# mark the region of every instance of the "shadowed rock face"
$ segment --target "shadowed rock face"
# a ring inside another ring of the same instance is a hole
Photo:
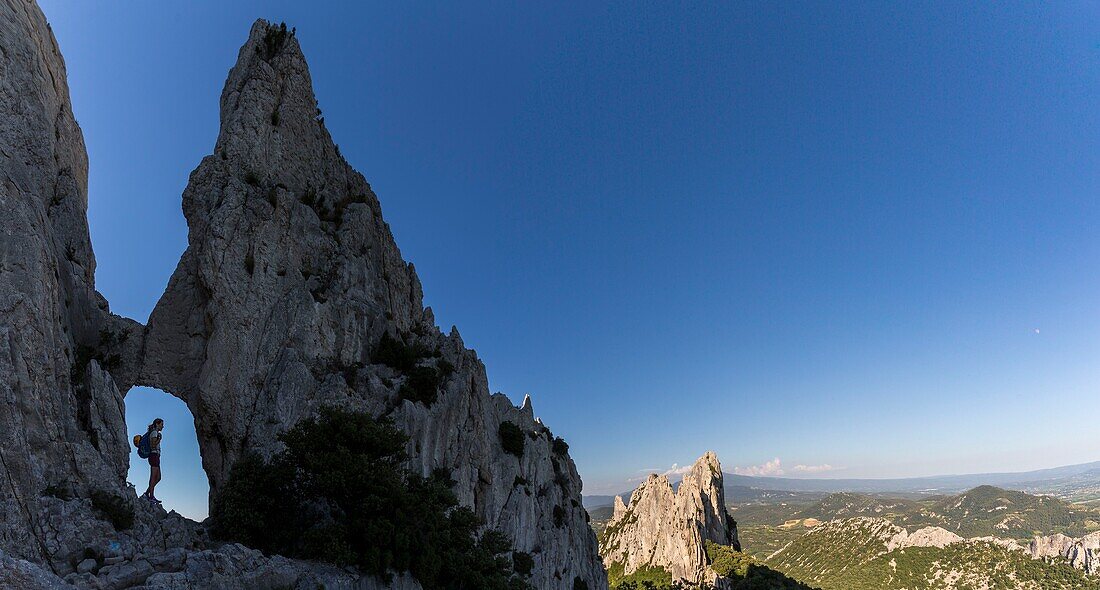
[[[135,367],[141,336],[139,324],[110,315],[106,301],[94,290],[95,261],[87,229],[87,160],[82,135],[70,107],[64,62],[44,17],[36,4],[22,0],[0,0],[0,319],[0,523],[0,547],[11,547],[15,555],[44,562],[63,547],[49,537],[52,523],[36,522],[40,496],[46,488],[85,495],[94,489],[118,493],[124,488],[128,457],[122,397],[107,369],[124,372]]]
[[[696,583],[715,583],[716,574],[708,568],[705,550],[706,540],[739,548],[736,525],[725,509],[723,478],[720,464],[714,452],[708,452],[695,462],[675,492],[667,476],[653,474],[632,493],[629,505],[624,505],[618,496],[615,502],[614,514],[607,526],[601,554],[607,568],[617,563],[622,564],[627,575],[646,565],[660,567],[669,571],[675,579]]]
[[[502,395],[490,396],[484,366],[453,329],[449,335],[440,334],[430,310],[423,308],[421,286],[412,265],[403,261],[371,187],[340,155],[321,118],[305,59],[293,34],[257,20],[231,71],[221,97],[221,129],[215,149],[192,174],[182,202],[189,227],[189,245],[149,321],[141,382],[179,395],[194,412],[205,469],[215,498],[234,462],[247,452],[269,454],[278,448],[277,435],[323,405],[340,405],[389,416],[410,435],[411,463],[424,474],[441,467],[451,472],[460,501],[475,510],[489,526],[511,535],[518,549],[532,554],[536,563],[533,582],[548,589],[578,578],[595,588],[605,584],[594,538],[580,504],[581,481],[567,453],[554,454],[550,431],[534,418],[529,403],[521,410]],[[455,367],[442,381],[437,401],[427,406],[397,396],[407,374],[370,361],[384,333],[426,352],[421,367]],[[503,452],[497,431],[504,420],[517,424],[528,436],[522,458]]]
[[[215,149],[193,172],[182,201],[189,228],[188,246],[147,327],[110,314],[105,300],[94,291],[94,262],[86,222],[86,158],[82,137],[71,113],[62,59],[40,9],[22,0],[0,0],[0,267],[0,490],[0,549],[67,574],[84,538],[104,534],[86,499],[94,489],[134,497],[125,487],[129,446],[124,420],[123,393],[136,383],[161,388],[184,400],[194,415],[205,469],[215,495],[236,460],[249,451],[268,455],[278,449],[277,435],[324,405],[338,405],[389,417],[409,435],[410,464],[424,475],[440,467],[451,472],[460,501],[534,558],[532,584],[539,588],[606,587],[606,577],[581,503],[581,481],[566,450],[534,415],[529,398],[518,409],[503,394],[489,394],[484,366],[455,330],[443,335],[422,303],[421,285],[411,264],[404,263],[370,185],[341,157],[320,116],[306,63],[294,34],[257,20],[231,71],[221,97],[221,128]],[[397,394],[411,372],[371,363],[384,333],[421,352],[416,363],[444,374],[433,403],[412,402]],[[202,535],[177,522],[168,537],[154,514],[131,535],[137,547],[146,536],[196,550]],[[503,451],[498,430],[508,420],[525,433],[521,457]],[[62,485],[76,500],[39,499],[46,488]],[[64,532],[54,528],[52,515],[64,514]]]
[[[142,381],[170,392],[186,401],[196,418],[204,466],[215,494],[242,451],[270,452],[276,436],[322,404],[343,404],[354,396],[378,413],[384,404],[368,395],[356,395],[356,385],[369,386],[369,377],[358,378],[382,332],[435,331],[431,316],[422,308],[420,286],[413,269],[402,260],[370,185],[339,155],[318,111],[306,62],[293,35],[257,21],[227,80],[221,98],[221,129],[213,154],[204,158],[192,175],[183,196],[183,209],[189,225],[189,245],[149,321]]]

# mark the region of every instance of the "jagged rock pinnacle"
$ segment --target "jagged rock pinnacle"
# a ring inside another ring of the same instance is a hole
[[[721,466],[714,452],[707,452],[693,464],[676,491],[666,475],[651,474],[632,494],[629,505],[624,505],[620,497],[616,497],[613,518],[608,522],[601,554],[606,567],[621,563],[627,574],[645,566],[657,566],[668,570],[674,578],[692,583],[713,583],[716,575],[707,566],[704,542],[709,541],[739,548],[735,521],[726,513]]]

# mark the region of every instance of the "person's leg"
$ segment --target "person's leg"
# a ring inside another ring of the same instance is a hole
[[[155,487],[161,479],[161,472],[159,458],[159,454],[154,454],[149,457],[150,471],[149,485],[143,497],[150,499],[155,498],[154,493]]]

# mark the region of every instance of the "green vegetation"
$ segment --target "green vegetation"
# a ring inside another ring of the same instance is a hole
[[[742,533],[756,537],[751,544],[745,543],[758,556],[761,543],[770,546],[782,539],[788,540],[810,529],[802,525],[807,518],[824,521],[861,516],[884,518],[911,531],[926,526],[939,526],[964,537],[991,536],[1028,542],[1032,536],[1059,533],[1078,537],[1100,529],[1100,512],[1084,506],[1070,504],[1051,496],[1039,496],[988,486],[982,486],[955,496],[937,496],[919,500],[899,499],[852,493],[835,493],[812,505],[754,503],[749,505],[732,507],[732,513],[742,526]]]
[[[672,587],[672,578],[670,572],[660,567],[644,567],[637,570],[628,575],[624,573],[624,564],[616,562],[608,568],[608,579],[611,590],[637,590],[653,588],[658,589],[668,589]]]
[[[385,365],[401,372],[407,372],[415,368],[419,359],[425,356],[424,351],[418,347],[408,346],[403,342],[392,337],[389,333],[384,332],[372,356],[372,363]]]
[[[730,585],[724,586],[733,590],[814,590],[813,587],[803,584],[782,574],[731,548],[708,541],[706,547],[708,560],[716,573],[729,581]],[[670,572],[660,567],[643,567],[629,574],[624,573],[624,564],[614,562],[608,570],[609,586],[613,590],[709,590],[709,586],[673,581]]]
[[[533,558],[529,553],[516,551],[512,553],[513,565],[513,570],[518,574],[525,576],[530,575],[534,566],[534,562]]]
[[[50,484],[43,490],[42,495],[56,498],[67,501],[72,497],[71,493],[66,487],[54,484]]]
[[[632,509],[632,504],[623,516],[614,524],[606,525],[602,534],[597,536],[597,540],[601,548],[601,552],[605,553],[616,549],[619,533],[627,526],[637,522],[637,516]],[[604,545],[608,543],[609,539],[615,539],[615,543],[605,548]]]
[[[1061,560],[1033,560],[1024,552],[1010,550],[987,542],[956,543],[945,548],[913,547],[886,552],[886,540],[895,533],[884,523],[891,523],[911,531],[927,526],[939,526],[966,538],[991,536],[1026,543],[1033,535],[1061,533],[1077,537],[1100,528],[1100,519],[1096,510],[1048,496],[1039,496],[982,485],[963,494],[910,500],[851,493],[831,494],[818,502],[759,502],[734,508],[742,545],[751,556],[792,577],[832,590],[924,588],[989,589],[1031,588],[1038,589],[1100,588],[1100,579],[1088,577]],[[806,527],[808,518],[828,523]],[[878,520],[840,520],[855,516],[870,517]]]
[[[499,425],[498,432],[502,446],[505,451],[518,457],[522,458],[525,444],[523,431],[517,425],[510,421],[504,421]]]
[[[267,27],[262,44],[257,46],[257,51],[264,60],[270,60],[281,50],[287,39],[295,35],[295,29],[288,30],[284,21],[278,25],[271,24]]]
[[[386,580],[390,571],[409,571],[425,589],[484,588],[494,590],[519,590],[529,587],[514,571],[515,555],[509,555],[510,543],[500,532],[488,531],[478,536],[479,521],[473,512],[458,505],[448,474],[439,471],[426,479],[402,467],[407,437],[391,424],[360,413],[326,407],[316,418],[306,419],[280,437],[286,448],[268,460],[252,455],[239,460],[211,506],[212,533],[219,539],[240,542],[268,553],[326,561],[341,565],[355,565]]]
[[[562,528],[564,525],[564,521],[566,514],[565,509],[560,506],[556,505],[553,508],[553,518],[554,524],[556,528]]]
[[[764,560],[770,555],[781,549],[791,542],[807,533],[810,529],[804,528],[800,522],[797,526],[790,527],[761,525],[738,526],[738,537],[744,552],[757,559]]]
[[[406,399],[429,406],[437,400],[440,386],[454,372],[454,365],[444,359],[437,359],[435,367],[419,365],[420,360],[428,357],[428,351],[420,347],[407,345],[403,342],[394,338],[388,333],[384,333],[372,356],[372,363],[386,365],[406,375],[406,379],[399,389],[398,394],[401,399]]]
[[[568,454],[569,446],[565,440],[560,437],[554,437],[552,444],[552,449],[553,453],[560,456]]]
[[[1072,505],[1052,496],[1036,496],[1022,492],[1003,489],[991,486],[980,486],[960,495],[947,497],[911,512],[897,520],[897,524],[908,527],[941,526],[963,537],[992,536],[1029,541],[1032,536],[1060,533],[1075,537],[1082,536],[1099,528],[1097,511]]]
[[[722,545],[706,540],[705,550],[711,569],[733,585],[725,586],[734,590],[813,590],[813,588],[787,576],[765,565],[762,560],[758,560],[729,546]],[[673,580],[670,572],[660,567],[644,567],[626,575],[623,562],[612,563],[608,570],[610,590],[709,590],[705,585],[695,585]],[[601,546],[609,536],[606,530],[600,539]],[[629,513],[621,520],[625,521],[631,517],[633,513]],[[617,531],[609,531],[613,534]]]
[[[309,185],[303,192],[299,198],[300,202],[313,209],[317,205],[319,200],[316,189]]]
[[[842,492],[831,494],[816,504],[796,514],[790,518],[801,519],[812,518],[824,521],[841,518],[849,518],[859,516],[879,517],[891,519],[907,515],[917,511],[921,508],[921,504],[913,500],[882,498],[863,494]]]
[[[399,395],[402,399],[406,399],[429,406],[435,402],[438,396],[438,389],[442,381],[441,376],[435,367],[417,366],[410,371],[406,380],[402,385],[399,391]]]
[[[117,530],[127,530],[133,527],[135,515],[133,506],[121,497],[101,490],[94,490],[91,494],[92,507],[103,516]]]
[[[610,519],[613,515],[613,507],[609,506],[602,506],[600,507],[591,509],[587,511],[590,519],[589,524],[596,534],[598,539],[602,544],[603,534]]]
[[[719,575],[733,582],[732,589],[739,590],[773,589],[778,590],[813,590],[811,586],[802,583],[764,565],[743,552],[737,551],[728,546],[706,541],[705,549],[710,567]]]
[[[895,530],[880,520],[841,520],[818,528],[796,540],[787,548],[767,561],[768,565],[788,575],[828,590],[898,590],[915,588],[968,590],[1029,588],[1039,590],[1100,589],[1100,580],[1090,577],[1059,560],[1051,561],[1033,560],[1025,553],[986,542],[956,543],[943,548],[929,547],[910,547],[887,552],[885,543]]]

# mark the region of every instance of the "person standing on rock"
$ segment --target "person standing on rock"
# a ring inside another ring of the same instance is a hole
[[[161,481],[160,452],[160,445],[162,437],[161,431],[164,429],[164,420],[160,418],[156,418],[149,426],[146,436],[149,437],[149,448],[150,450],[148,459],[150,467],[150,476],[148,488],[142,497],[153,503],[159,504],[162,502],[154,496],[154,490],[156,485]]]

